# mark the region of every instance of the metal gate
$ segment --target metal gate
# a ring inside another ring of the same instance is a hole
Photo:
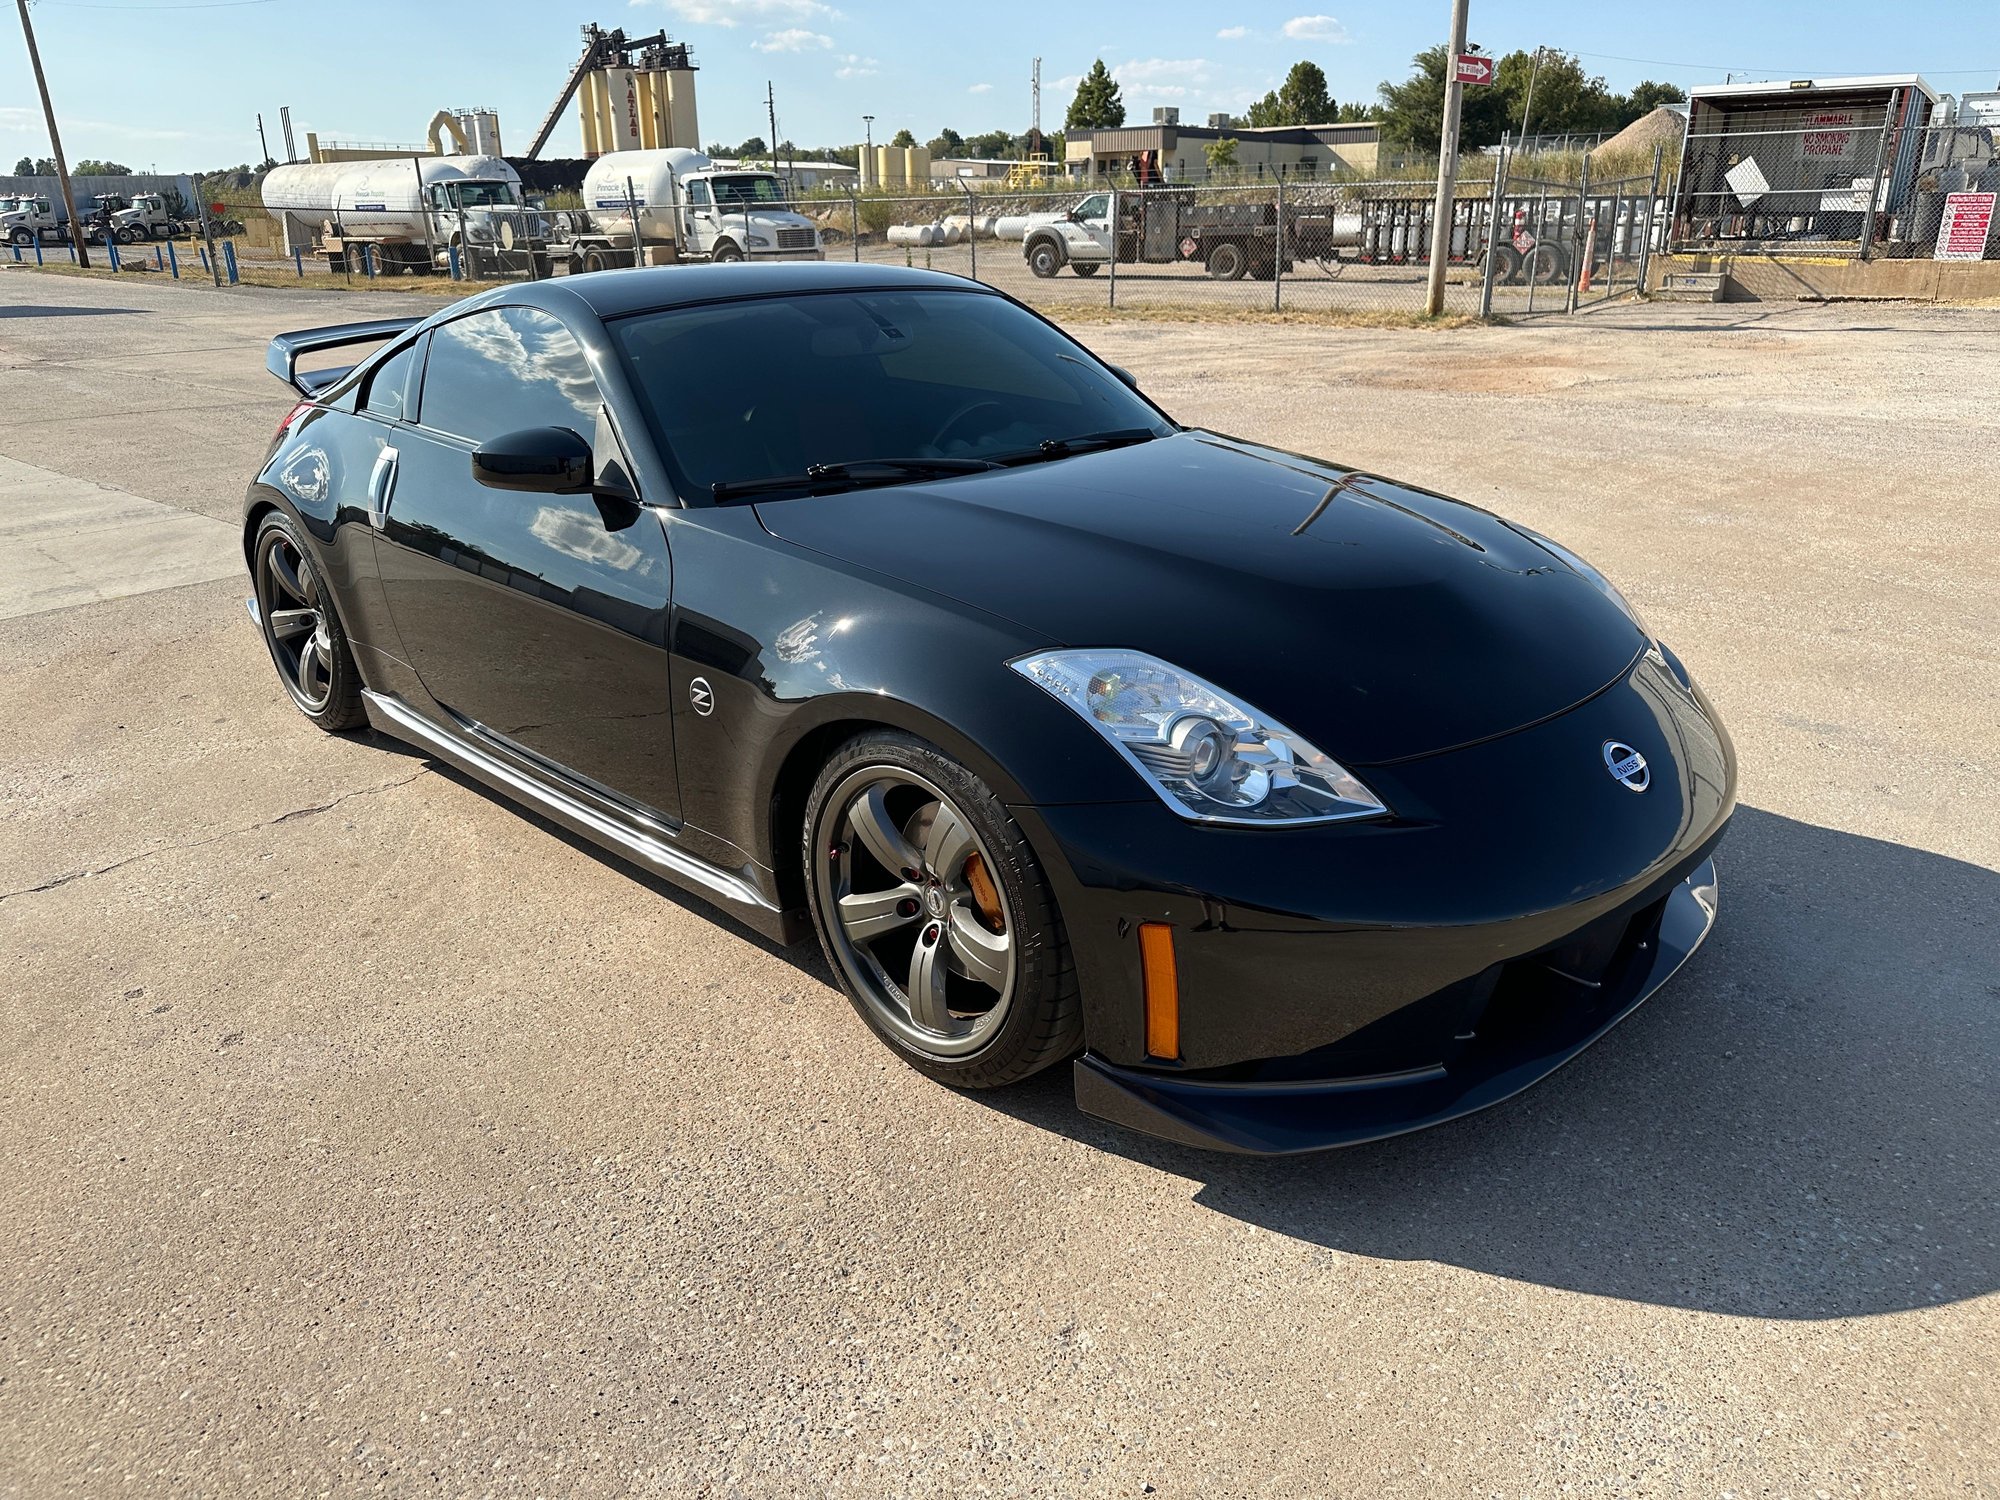
[[[1661,157],[1657,152],[1651,174],[1593,182],[1586,157],[1579,182],[1563,182],[1505,173],[1497,231],[1486,257],[1481,311],[1512,316],[1573,312],[1636,293],[1644,286],[1649,256],[1664,246],[1670,206],[1661,190]]]

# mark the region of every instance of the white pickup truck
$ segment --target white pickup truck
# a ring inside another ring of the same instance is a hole
[[[1107,191],[1089,195],[1067,211],[1028,215],[1022,250],[1031,272],[1040,278],[1055,277],[1067,263],[1078,276],[1091,276],[1110,260],[1112,244],[1111,197]]]

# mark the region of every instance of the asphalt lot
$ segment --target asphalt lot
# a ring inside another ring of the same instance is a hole
[[[1599,562],[1703,681],[1738,741],[1745,806],[1724,848],[1718,932],[1677,983],[1569,1069],[1499,1111],[1410,1139],[1297,1163],[1246,1163],[1152,1144],[1076,1115],[1061,1072],[1005,1096],[958,1097],[908,1072],[866,1035],[809,949],[779,952],[403,750],[311,731],[283,699],[242,607],[234,522],[243,487],[288,400],[260,363],[271,331],[414,307],[407,299],[97,282],[0,272],[0,1275],[0,1495],[180,1494],[1729,1495],[2000,1495],[2000,590],[1992,311],[1740,306],[1613,309],[1565,322],[1447,332],[1085,323],[1078,330],[1182,418],[1356,463],[1500,508]]]

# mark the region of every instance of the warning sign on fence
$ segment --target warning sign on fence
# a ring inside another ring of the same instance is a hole
[[[1947,194],[1934,254],[1936,260],[1980,260],[1984,258],[1987,242],[1992,229],[1997,195],[1993,193],[1958,192]]]

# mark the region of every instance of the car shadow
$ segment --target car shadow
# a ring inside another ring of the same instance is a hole
[[[1978,1297],[2000,1288],[2000,873],[1968,863],[1743,808],[1719,855],[1723,909],[1711,942],[1656,998],[1556,1077],[1487,1113],[1415,1136],[1316,1157],[1263,1161],[1205,1153],[1149,1140],[1078,1114],[1064,1069],[982,1100],[1022,1120],[1198,1183],[1194,1200],[1220,1213],[1327,1250],[1387,1260],[1433,1261],[1565,1290],[1731,1315],[1812,1320],[1894,1312]]]
[[[105,316],[114,315],[143,315],[143,310],[134,308],[112,307],[69,307],[34,305],[0,305],[0,318],[23,318],[44,317],[48,318]]]

